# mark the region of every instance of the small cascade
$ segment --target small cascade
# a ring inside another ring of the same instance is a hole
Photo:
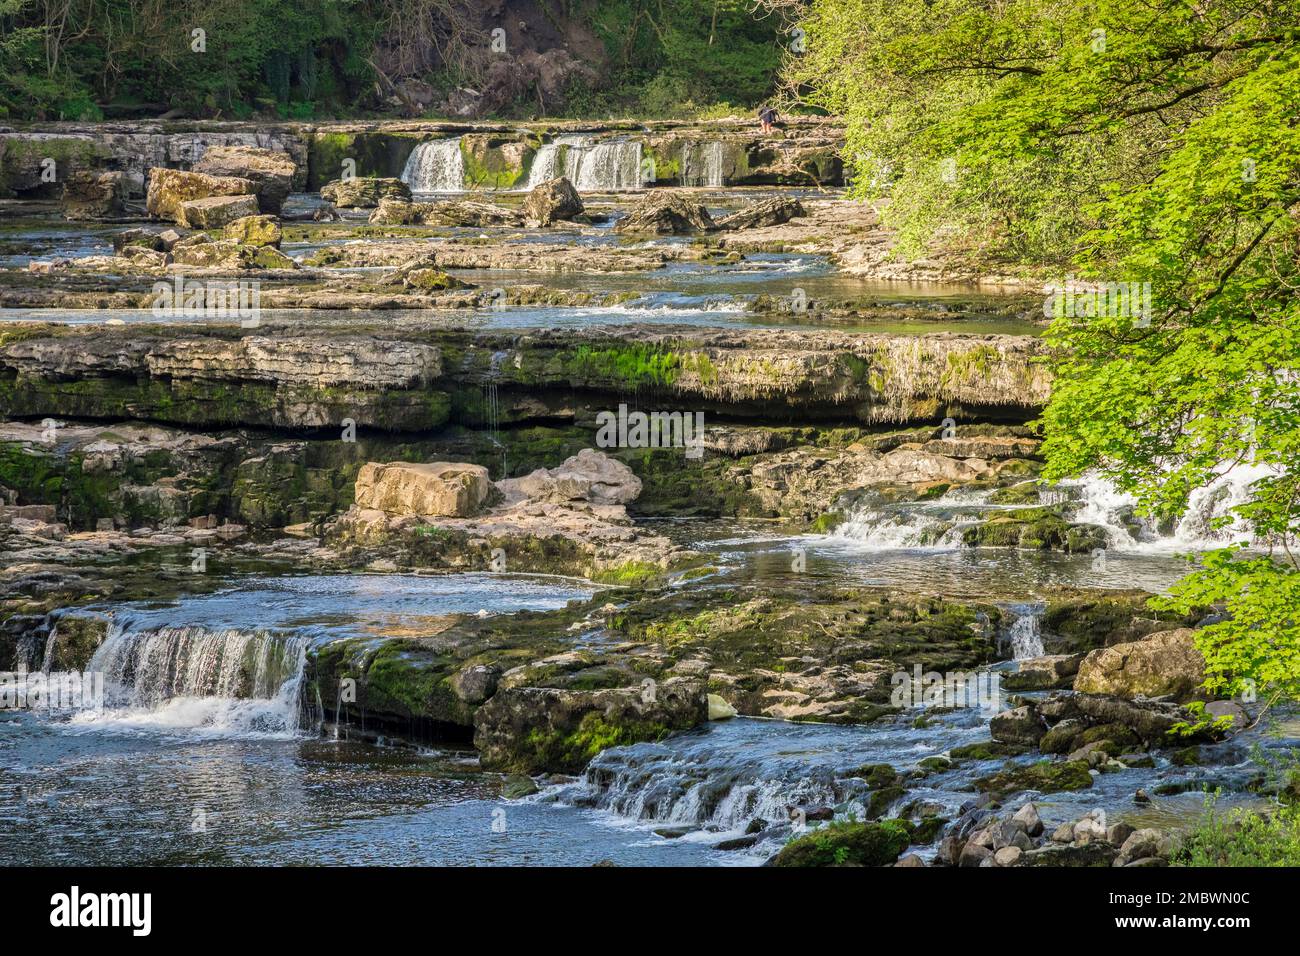
[[[501,364],[508,358],[508,353],[499,351],[493,353],[489,362],[488,377],[483,387],[483,426],[487,430],[492,441],[499,446],[500,407],[498,389]]]
[[[1073,502],[1070,518],[1073,522],[1094,524],[1106,529],[1111,547],[1123,551],[1207,550],[1235,543],[1254,543],[1248,526],[1233,514],[1233,509],[1250,501],[1252,485],[1274,473],[1269,467],[1256,465],[1242,465],[1231,469],[1206,486],[1193,491],[1189,498],[1187,510],[1169,527],[1159,528],[1152,521],[1137,514],[1137,499],[1114,486],[1110,481],[1095,475],[1064,482],[1043,492],[1045,503]]]
[[[641,171],[642,148],[640,142],[626,141],[600,143],[587,147],[570,147],[565,158],[566,173],[579,191],[612,191],[637,189],[643,186]]]
[[[82,721],[175,729],[198,729],[242,733],[292,734],[300,725],[299,693],[303,682],[307,641],[303,638],[258,630],[218,629],[190,626],[135,630],[116,622],[86,668],[104,674],[106,711],[79,715]]]
[[[689,187],[720,187],[724,185],[722,168],[723,160],[723,144],[718,141],[701,143],[692,143],[682,149],[681,185]]]
[[[1045,652],[1041,634],[1041,619],[1045,609],[1044,605],[1022,605],[1010,609],[1016,616],[1004,636],[1005,644],[1009,644],[1012,659],[1019,660],[1044,656]]]
[[[742,831],[755,817],[774,822],[788,821],[790,806],[833,806],[842,803],[846,796],[830,767],[780,767],[723,751],[690,753],[672,752],[654,745],[637,745],[606,750],[593,760],[578,783],[565,788],[556,798],[560,802],[607,811],[630,820],[716,829],[722,831]]]
[[[412,152],[400,177],[415,193],[464,192],[465,166],[459,137],[422,142]]]
[[[988,499],[990,492],[955,489],[932,502],[916,502],[899,505],[861,504],[852,511],[849,516],[830,536],[833,540],[870,550],[889,550],[927,548],[952,548],[961,546],[961,535],[964,528],[978,522],[980,508]]]

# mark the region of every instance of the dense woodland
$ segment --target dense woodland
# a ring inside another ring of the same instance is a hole
[[[781,57],[784,15],[754,8],[750,0],[547,0],[484,3],[475,0],[7,0],[0,0],[0,117],[15,119],[80,119],[167,114],[238,119],[254,117],[315,118],[398,111],[436,115],[448,92],[466,87],[479,91],[509,77],[506,87],[484,104],[486,111],[502,116],[639,114],[675,115],[721,104],[747,108],[769,95]],[[505,30],[506,50],[492,49],[494,29]],[[495,59],[510,65],[493,76]],[[543,62],[536,54],[558,51]]]

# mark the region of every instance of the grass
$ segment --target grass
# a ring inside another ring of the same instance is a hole
[[[1217,794],[1207,798],[1205,817],[1197,827],[1184,837],[1171,862],[1174,866],[1196,867],[1300,867],[1300,805],[1285,805],[1253,810],[1237,808],[1222,812],[1215,807]]]

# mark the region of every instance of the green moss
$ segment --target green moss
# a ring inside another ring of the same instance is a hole
[[[965,528],[962,532],[962,543],[969,547],[1010,547],[1025,550],[1057,550],[1069,553],[1089,552],[1107,546],[1108,540],[1104,528],[1087,524],[1071,524],[1054,511],[1046,508],[1031,508],[1008,513],[998,514],[981,523]]]
[[[479,188],[509,189],[524,181],[535,154],[535,143],[528,145],[517,161],[510,158],[506,150],[513,152],[517,141],[515,137],[500,137],[484,134],[469,134],[460,138],[460,148],[464,164],[466,185]]]
[[[998,795],[1008,795],[1015,792],[1032,790],[1042,793],[1051,793],[1084,789],[1092,786],[1092,778],[1087,761],[1080,760],[1055,763],[1048,761],[1022,766],[1008,766],[998,773],[976,779],[974,783],[976,789]]]
[[[905,788],[898,786],[881,788],[873,792],[866,806],[866,816],[868,820],[877,820],[884,816],[890,807],[906,793]]]
[[[814,534],[829,534],[845,521],[847,516],[839,512],[827,512],[820,515],[810,524],[809,531]]]
[[[395,431],[432,429],[449,420],[450,396],[440,391],[363,390],[331,387],[277,386],[252,382],[229,383],[199,380],[109,377],[59,381],[25,377],[20,379],[0,379],[0,413],[14,417],[48,416],[105,419],[120,417],[122,407],[131,408],[134,418],[183,425],[235,425],[282,426],[290,423],[289,409],[300,404],[325,408],[327,418],[340,422],[348,416],[364,424]]]
[[[318,191],[321,186],[342,177],[345,159],[355,162],[355,176],[387,178],[400,175],[408,158],[421,138],[420,134],[388,133],[348,133],[331,131],[314,133],[311,137],[308,148],[307,190]]]
[[[663,580],[665,576],[664,568],[650,562],[629,561],[616,567],[597,571],[593,579],[598,583],[626,586],[645,586]]]
[[[901,821],[888,820],[878,823],[859,823],[855,822],[833,823],[793,840],[784,847],[774,860],[772,865],[783,867],[860,866],[885,866],[893,864],[911,841],[909,830]]]
[[[536,727],[530,729],[514,760],[520,768],[543,768],[558,772],[579,772],[590,760],[604,749],[646,741],[662,740],[676,729],[659,722],[644,720],[611,720],[597,710],[584,714],[576,728],[569,731]]]
[[[575,384],[591,382],[610,382],[627,391],[634,391],[640,388],[663,388],[673,384],[681,372],[682,360],[680,355],[654,347],[637,344],[596,349],[586,345],[579,346],[571,355],[567,363],[568,371]]]
[[[56,181],[49,184],[35,182],[35,187],[56,194],[71,173],[80,169],[90,168],[107,158],[102,147],[94,141],[75,137],[23,138],[15,135],[0,142],[0,196],[11,195],[14,189],[25,186],[34,171],[39,174],[41,161],[48,158],[54,160]]]

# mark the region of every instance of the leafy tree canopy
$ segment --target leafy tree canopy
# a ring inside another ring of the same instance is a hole
[[[1198,632],[1213,690],[1232,694],[1253,686],[1296,697],[1300,689],[1300,277],[1300,7],[1284,0],[988,0],[813,0],[800,23],[808,50],[787,63],[787,81],[801,97],[849,118],[848,155],[857,166],[857,194],[882,200],[906,254],[938,242],[1021,263],[1050,264],[1109,290],[1131,282],[1150,290],[1150,308],[1108,304],[1098,315],[1057,315],[1050,329],[1056,385],[1042,421],[1051,480],[1091,471],[1107,475],[1155,517],[1174,516],[1229,468],[1252,468],[1252,500],[1234,518],[1247,523],[1265,552],[1213,551],[1161,602],[1186,608],[1218,603],[1228,617]]]

